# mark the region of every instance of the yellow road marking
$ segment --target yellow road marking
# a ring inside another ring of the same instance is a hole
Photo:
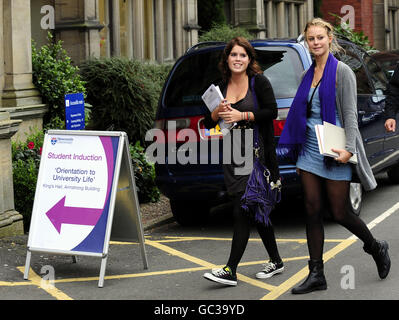
[[[58,300],[74,300],[53,285],[43,285],[42,278],[38,275],[30,268],[29,275],[29,281],[34,285],[42,289],[52,296]],[[25,267],[17,267],[17,268],[20,272],[24,273],[24,271]]]
[[[33,285],[33,283],[27,282],[10,282],[0,281],[0,287],[3,286],[26,286]]]
[[[261,300],[274,300],[286,292],[307,276],[309,272],[308,267],[306,266],[294,275],[280,285],[274,290],[264,296]],[[324,262],[326,262],[332,258],[337,254],[353,244],[357,240],[348,238],[348,239],[343,241],[339,244],[325,253],[323,257]]]
[[[152,246],[168,253],[179,257],[199,265],[210,268],[214,267],[214,264],[212,264],[206,261],[187,254],[167,246],[155,241],[150,240],[146,240],[146,243]]]
[[[170,236],[166,236],[165,239],[167,240],[154,240],[155,242],[164,243],[168,242],[187,241],[203,240],[222,241],[230,241],[232,240],[231,236],[230,238],[208,237],[188,237]],[[306,243],[307,241],[308,240],[302,238],[300,239],[276,239],[277,242],[291,242],[302,243]],[[325,239],[325,242],[341,242],[345,240],[346,239]],[[261,238],[251,238],[250,237],[249,242],[261,242]]]
[[[262,298],[262,300],[273,300],[277,298],[299,282],[307,276],[308,272],[308,268],[306,266],[293,276],[277,287],[277,289],[269,293]],[[323,260],[326,262],[337,254],[345,249],[354,243],[358,239],[354,234],[333,248],[326,252],[323,256]],[[394,213],[399,209],[399,202],[393,206],[371,221],[367,226],[370,230]]]
[[[194,267],[192,268],[187,268],[171,270],[156,271],[152,272],[147,272],[131,274],[118,275],[106,276],[103,278],[106,280],[114,280],[132,278],[144,277],[151,276],[166,275],[179,273],[190,272],[194,272],[208,269],[208,267]],[[60,279],[53,281],[56,283],[83,282],[88,281],[98,281],[100,277],[88,277],[86,278],[78,278]]]
[[[206,261],[192,256],[172,248],[155,241],[147,240],[148,244],[159,249],[168,253],[189,261],[211,269],[212,268],[216,267],[215,265]],[[237,273],[237,278],[244,282],[271,291],[276,287],[263,282],[249,278],[241,274]]]

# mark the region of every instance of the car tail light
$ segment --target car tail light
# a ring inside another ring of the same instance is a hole
[[[195,116],[193,117],[186,118],[164,119],[160,119],[155,121],[154,128],[162,130],[165,134],[166,142],[177,142],[177,135],[178,135],[180,131],[186,129],[190,129],[195,132],[197,141],[199,140],[198,129],[198,124],[199,120],[203,118],[203,116]],[[201,122],[200,127],[203,127],[203,124]],[[178,141],[182,143],[185,141]]]
[[[280,136],[283,130],[286,120],[288,114],[289,108],[283,108],[278,110],[278,114],[277,119],[273,120],[274,131],[274,135],[276,136]]]

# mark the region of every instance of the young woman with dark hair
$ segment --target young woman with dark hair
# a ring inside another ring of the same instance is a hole
[[[227,123],[238,123],[234,130],[241,130],[241,140],[234,140],[236,135],[232,134],[232,144],[239,149],[245,150],[245,143],[244,134],[245,130],[252,129],[256,122],[259,129],[260,150],[261,160],[270,171],[272,181],[276,182],[279,178],[279,173],[275,150],[273,121],[277,116],[277,106],[273,91],[269,81],[263,74],[255,59],[255,50],[245,38],[238,37],[231,40],[224,49],[219,65],[223,78],[223,82],[219,86],[225,98],[213,112],[207,114],[204,123],[207,128],[214,128],[221,118]],[[234,230],[229,260],[225,267],[216,269],[203,275],[206,279],[227,285],[237,285],[236,270],[247,245],[250,233],[251,223],[255,218],[242,210],[240,200],[245,191],[250,172],[246,174],[236,174],[235,169],[240,168],[240,164],[232,163],[223,165],[225,182],[228,193],[232,197],[233,207]],[[265,279],[283,271],[284,267],[278,251],[272,224],[256,223],[257,229],[269,256],[270,260],[256,276],[260,279]],[[259,109],[254,111],[254,101],[257,97]],[[254,77],[254,86],[255,98],[252,93],[251,82]]]

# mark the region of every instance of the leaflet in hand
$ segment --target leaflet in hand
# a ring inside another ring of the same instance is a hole
[[[332,151],[331,149],[345,149],[346,139],[344,128],[339,127],[330,123],[324,121],[322,125],[315,125],[315,129],[318,142],[319,150],[320,154],[327,156],[334,157],[332,158],[337,158],[338,154]],[[352,163],[357,164],[357,156],[355,153],[348,161]]]
[[[210,86],[205,92],[202,96],[202,99],[210,111],[211,112],[219,105],[222,100],[224,100],[223,94],[221,92],[219,87],[214,85],[215,84],[211,84]],[[236,124],[237,123],[231,123],[227,124],[224,120],[220,120],[218,124],[219,127],[223,135],[227,134],[229,130],[233,128]]]

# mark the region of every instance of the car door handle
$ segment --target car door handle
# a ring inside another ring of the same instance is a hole
[[[361,110],[359,111],[358,112],[359,115],[364,115],[366,112],[362,110]]]

